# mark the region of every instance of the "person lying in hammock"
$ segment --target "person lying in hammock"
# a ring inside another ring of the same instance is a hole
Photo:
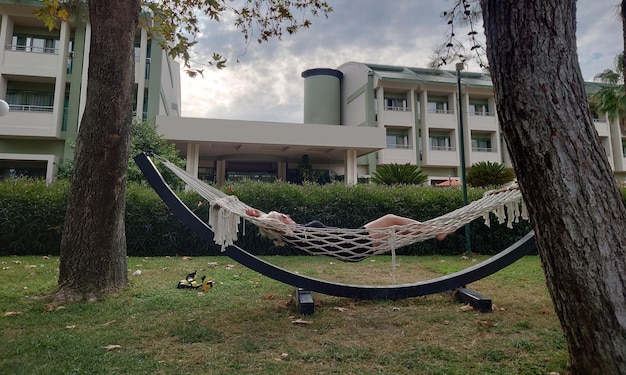
[[[379,218],[365,224],[360,228],[365,229],[381,229],[390,228],[396,226],[402,226],[416,224],[415,229],[424,229],[426,225],[419,225],[423,223],[416,220],[392,214],[387,214]],[[246,208],[246,214],[252,217],[254,217],[271,220],[276,220],[287,225],[299,225],[289,215],[274,211],[267,213],[261,211],[253,208]],[[336,228],[334,227],[328,226],[318,220],[314,220],[302,225],[303,227],[322,228]],[[374,240],[382,238],[386,235],[380,231],[373,231],[369,233]],[[446,238],[452,231],[444,233],[440,233],[435,237],[440,241]],[[376,241],[372,245],[377,246]]]

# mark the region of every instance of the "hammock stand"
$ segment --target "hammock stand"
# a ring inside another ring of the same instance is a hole
[[[299,291],[310,291],[333,296],[349,298],[360,300],[399,299],[415,297],[455,290],[463,290],[466,285],[488,276],[510,265],[531,251],[535,249],[535,236],[533,230],[511,246],[490,258],[473,266],[458,272],[424,281],[413,283],[384,286],[358,285],[332,282],[301,275],[276,266],[261,259],[233,244],[225,246],[223,250],[224,254],[243,265],[268,277],[294,287]],[[214,241],[214,234],[210,227],[201,219],[194,214],[176,195],[167,184],[154,164],[144,152],[133,157],[136,163],[152,187],[172,212],[193,232],[213,247],[219,247]],[[469,304],[474,300],[480,303],[482,299],[469,296]]]

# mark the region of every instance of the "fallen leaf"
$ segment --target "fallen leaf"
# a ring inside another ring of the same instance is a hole
[[[101,325],[104,326],[109,326],[115,323],[116,321],[117,320],[114,320],[107,322]]]
[[[444,323],[444,325],[449,325],[450,321],[449,320],[445,320]]]
[[[312,321],[300,319],[297,319],[292,321],[292,324],[298,324],[305,325],[312,324]]]
[[[43,312],[49,312],[53,310],[54,308],[55,307],[51,304],[47,304],[43,306]]]
[[[43,256],[42,259],[47,260],[51,259],[50,258],[49,256]]]
[[[58,305],[60,306],[56,306],[54,309],[54,311],[59,311],[65,308],[65,306],[64,306]]]
[[[21,261],[17,260],[13,261],[13,264],[21,264]]]
[[[214,267],[218,266],[218,262],[208,262],[208,266],[213,267]]]
[[[15,316],[23,314],[22,312],[18,311],[7,311],[9,312],[5,312],[3,316],[7,317],[11,316]]]
[[[118,345],[112,344],[102,347],[104,348],[108,351],[117,350],[121,349],[121,345]]]
[[[234,269],[235,266],[233,264],[229,264],[224,267],[229,270],[231,269]]]
[[[182,260],[187,261],[185,260],[190,260],[193,258],[189,256],[184,256],[183,255]]]
[[[11,268],[8,266],[6,266],[1,269],[3,270],[8,270]]]
[[[475,309],[471,306],[472,305],[468,303],[468,304],[461,307],[461,311],[472,311]]]
[[[340,312],[344,312],[348,310],[347,308],[339,307],[334,307],[334,309],[340,311]]]
[[[541,308],[540,311],[543,314],[552,314],[553,312],[550,308],[544,307],[545,308]]]
[[[76,325],[68,325],[64,327],[67,329],[73,329],[77,327]]]
[[[142,275],[142,271],[141,270],[137,270],[131,275],[134,276],[138,276]]]
[[[267,299],[271,300],[275,299],[275,295],[271,294],[267,295],[263,295],[262,297],[263,299]]]

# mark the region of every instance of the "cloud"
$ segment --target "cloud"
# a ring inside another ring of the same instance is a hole
[[[349,61],[421,67],[427,66],[435,48],[445,41],[447,27],[439,15],[452,3],[405,0],[383,1],[375,0],[340,0],[332,3],[334,10],[327,18],[312,18],[313,25],[308,29],[303,29],[294,35],[285,36],[282,41],[273,40],[259,45],[254,41],[247,46],[241,33],[234,28],[232,19],[224,16],[220,22],[204,20],[201,37],[195,50],[194,61],[205,62],[213,52],[219,52],[229,59],[226,69],[205,68],[204,78],[192,78],[182,75],[182,110],[184,116],[286,122],[303,122],[303,71],[312,68],[335,68]],[[578,50],[583,78],[591,81],[594,75],[613,65],[614,57],[622,50],[621,23],[615,12],[615,6],[605,1],[580,0],[578,4]]]

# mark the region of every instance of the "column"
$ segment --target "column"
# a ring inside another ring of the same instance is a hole
[[[344,164],[345,176],[344,181],[346,185],[353,185],[357,184],[358,180],[357,167],[357,155],[356,150],[346,150],[345,155]]]

